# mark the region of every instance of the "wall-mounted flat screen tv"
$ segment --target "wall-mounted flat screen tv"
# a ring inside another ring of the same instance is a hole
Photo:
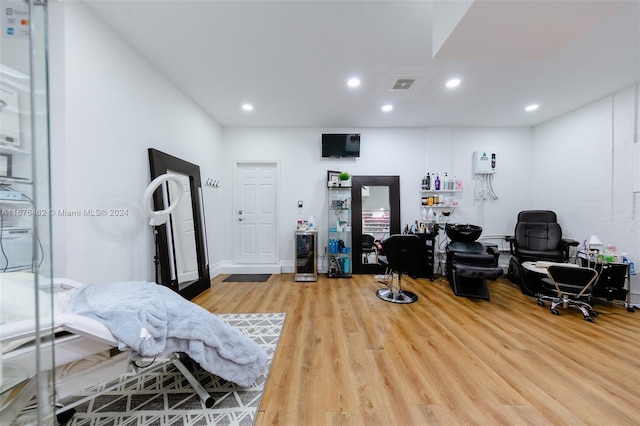
[[[360,134],[322,134],[322,158],[351,158],[360,156]]]

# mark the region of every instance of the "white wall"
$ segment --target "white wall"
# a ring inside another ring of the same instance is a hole
[[[532,203],[529,194],[531,179],[530,150],[532,133],[531,129],[513,128],[430,128],[427,148],[429,154],[426,160],[426,166],[429,171],[438,171],[442,177],[444,171],[463,180],[462,203],[453,215],[459,223],[471,223],[483,226],[483,235],[511,235],[515,226],[516,212],[531,207]],[[474,151],[483,151],[496,154],[496,172],[493,177],[493,187],[498,200],[485,199],[479,201],[476,196],[480,188],[478,177],[473,175],[472,156]]]
[[[420,186],[422,177],[428,172],[448,173],[463,179],[464,185],[460,206],[453,215],[461,223],[476,223],[482,215],[474,199],[474,183],[471,170],[471,157],[474,150],[485,149],[498,154],[495,189],[501,199],[484,203],[484,220],[487,232],[493,234],[511,234],[515,225],[515,211],[529,206],[529,161],[531,138],[531,129],[463,129],[441,128],[419,129],[320,129],[225,128],[222,133],[224,142],[222,156],[226,159],[224,201],[226,208],[221,220],[227,224],[221,239],[229,244],[225,259],[228,265],[232,262],[232,228],[234,224],[232,210],[232,169],[235,161],[261,160],[280,161],[280,183],[278,223],[280,258],[284,271],[290,271],[293,260],[293,234],[297,221],[312,215],[320,218],[319,251],[327,244],[327,199],[326,182],[327,170],[347,171],[353,175],[400,175],[401,224],[412,224],[420,216]],[[357,159],[321,159],[321,133],[345,133],[358,131],[361,135],[361,156]],[[303,201],[303,209],[298,209],[298,199]]]
[[[634,134],[638,126],[637,91],[631,87],[532,129],[508,128],[321,129],[317,128],[222,128],[189,100],[125,42],[96,19],[81,3],[51,3],[52,186],[54,208],[72,211],[114,207],[129,209],[127,217],[54,217],[54,261],[56,275],[64,275],[83,281],[100,282],[153,278],[151,233],[140,207],[141,196],[149,180],[147,148],[153,147],[200,165],[203,179],[220,179],[221,189],[205,189],[205,207],[213,276],[232,262],[232,225],[233,167],[236,161],[259,160],[277,161],[280,167],[278,203],[278,243],[285,272],[293,261],[293,231],[297,221],[314,215],[320,218],[320,248],[326,246],[326,170],[343,170],[355,175],[400,175],[401,192],[401,224],[412,223],[420,215],[420,181],[426,172],[448,173],[463,179],[464,185],[460,206],[454,213],[455,221],[483,225],[485,235],[511,235],[518,211],[535,208],[556,210],[567,236],[582,240],[595,233],[637,260],[640,256],[638,232],[638,195],[632,192],[632,161]],[[359,132],[362,136],[361,158],[348,160],[321,159],[320,138],[323,132]],[[497,168],[493,183],[498,200],[476,201],[476,181],[472,175],[471,155],[476,149],[497,153]],[[305,207],[296,207],[301,199]]]
[[[558,215],[564,234],[582,242],[595,233],[604,243],[615,245],[620,252],[626,252],[636,264],[640,264],[640,241],[638,227],[639,220],[638,213],[639,204],[638,195],[633,193],[633,155],[638,153],[633,149],[634,135],[638,120],[636,87],[630,87],[557,118],[535,128],[532,149],[532,164],[536,177],[532,192],[536,207],[554,210]],[[633,292],[640,293],[637,277],[633,277]]]
[[[54,274],[86,282],[107,282],[133,280],[153,280],[153,243],[151,229],[141,207],[142,195],[150,179],[147,148],[152,147],[199,165],[203,176],[215,175],[222,164],[219,156],[221,140],[220,126],[201,110],[125,42],[102,23],[83,4],[76,2],[50,3],[51,99],[52,132],[51,139],[53,208],[73,213],[80,212],[80,217],[54,217]],[[214,190],[205,190],[206,219],[209,226],[209,237],[214,240],[218,232],[216,224],[217,199]],[[118,217],[93,217],[86,214],[85,209],[113,209],[124,209],[128,214]]]

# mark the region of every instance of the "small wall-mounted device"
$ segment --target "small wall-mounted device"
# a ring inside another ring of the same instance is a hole
[[[474,151],[472,159],[473,174],[491,174],[495,173],[496,163],[496,153],[489,153],[486,151]]]
[[[303,206],[303,201],[301,200],[299,201],[298,202],[298,208],[302,208]]]

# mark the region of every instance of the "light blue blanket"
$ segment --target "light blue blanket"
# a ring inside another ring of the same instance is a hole
[[[205,309],[185,299],[165,286],[147,282],[123,282],[119,283],[86,285],[76,290],[69,304],[69,310],[74,313],[90,317],[104,323],[118,340],[120,350],[129,350],[132,357],[139,355],[150,357],[165,355],[176,352],[185,353],[211,373],[242,386],[250,386],[262,371],[266,363],[267,357],[265,350],[252,340]]]

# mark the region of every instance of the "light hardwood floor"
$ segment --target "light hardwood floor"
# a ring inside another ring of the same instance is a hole
[[[324,274],[314,283],[294,282],[292,274],[273,275],[266,283],[222,283],[226,275],[214,278],[211,289],[196,298],[195,302],[215,313],[285,312],[287,316],[258,416],[256,425],[459,425],[466,424],[545,425],[549,424],[640,425],[640,310],[630,314],[621,304],[604,302],[595,306],[600,313],[594,323],[585,322],[577,309],[561,310],[560,316],[554,316],[505,279],[489,283],[491,301],[455,297],[445,278],[436,280],[403,278],[403,287],[418,294],[420,300],[410,305],[399,305],[379,300],[374,293],[380,286],[372,275],[357,275],[350,279],[328,279]]]

